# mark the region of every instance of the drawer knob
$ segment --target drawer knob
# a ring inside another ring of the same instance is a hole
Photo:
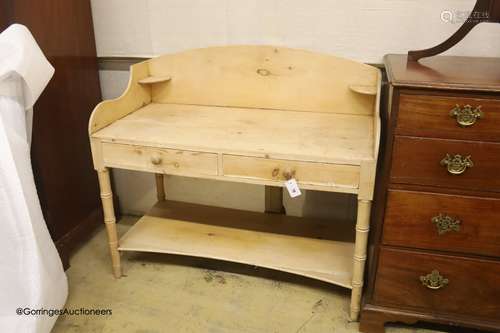
[[[436,226],[439,235],[443,235],[444,234],[452,231],[459,232],[460,230],[461,225],[461,221],[445,214],[439,214],[439,215],[432,218],[431,220]]]
[[[456,155],[446,154],[445,158],[441,160],[440,164],[447,167],[448,172],[453,175],[459,175],[464,173],[468,168],[472,168],[474,165],[470,155],[465,157],[461,155],[457,154]]]
[[[289,180],[293,178],[295,178],[296,171],[294,170],[290,170],[292,171],[284,171],[283,174],[282,173],[284,179]]]
[[[448,279],[442,276],[438,270],[433,270],[431,273],[424,276],[420,276],[420,280],[424,286],[430,289],[437,290],[442,288],[447,285],[448,285],[449,281]]]
[[[154,154],[151,158],[151,163],[154,165],[160,165],[162,163],[162,159],[160,155],[158,154]]]
[[[462,108],[457,104],[456,107],[449,112],[451,116],[456,118],[457,123],[462,127],[469,127],[475,124],[477,120],[485,116],[482,110],[481,111],[482,106],[478,106],[478,107],[474,109],[469,105],[467,105]]]

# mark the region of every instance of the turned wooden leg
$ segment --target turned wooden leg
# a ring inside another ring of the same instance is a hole
[[[121,272],[120,257],[118,249],[118,238],[116,226],[116,220],[114,212],[113,201],[110,179],[109,170],[106,168],[102,170],[98,170],[98,175],[102,202],[104,214],[104,221],[108,237],[108,240],[111,257],[113,273],[116,278],[121,278]]]
[[[364,276],[368,238],[371,207],[371,201],[365,200],[358,200],[358,207],[356,229],[356,234],[354,254],[352,285],[351,305],[350,310],[350,321],[357,321],[359,316],[361,299]]]
[[[166,195],[165,196],[164,179],[164,175],[162,174],[155,174],[156,183],[157,191],[157,197],[158,201],[165,201]]]

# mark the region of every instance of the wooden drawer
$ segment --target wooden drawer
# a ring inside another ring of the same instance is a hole
[[[496,256],[500,257],[500,199],[448,195],[440,194],[390,190],[388,194],[383,233],[383,244],[390,245],[458,252]]]
[[[149,172],[185,175],[199,174],[202,175],[217,175],[217,154],[157,148],[119,144],[103,143],[102,148],[103,159],[106,166],[120,168],[145,171]]]
[[[500,262],[489,260],[474,259],[422,253],[402,250],[390,249],[382,247],[380,252],[379,265],[375,284],[374,299],[378,304],[408,308],[412,308],[426,312],[454,314],[498,319],[500,311]],[[421,279],[435,270],[439,271],[439,274],[448,280],[448,284],[440,289],[430,289],[422,283]]]
[[[391,175],[391,183],[411,184],[464,189],[470,189],[484,191],[500,191],[500,143],[486,143],[451,140],[432,139],[396,136],[394,144],[394,148]],[[467,168],[463,174],[458,175],[450,174],[445,166],[441,165],[441,161],[445,158],[448,153],[452,157],[458,154],[465,157],[470,155],[474,167]]]
[[[325,163],[302,162],[261,158],[230,155],[223,155],[223,172],[225,176],[229,176],[269,180],[282,182],[290,176],[294,177],[299,183],[315,185],[335,186],[343,186],[347,187],[358,188],[359,184],[359,166],[327,164]]]
[[[470,140],[491,141],[500,142],[500,100],[457,97],[435,96],[401,94],[399,104],[399,113],[396,133],[400,135]],[[464,107],[468,105],[471,106],[472,113],[479,106],[482,113],[481,119],[476,119],[475,124],[465,127],[458,124],[459,119],[462,123],[468,123],[468,119],[474,119]],[[450,114],[451,110],[455,109],[458,104],[459,108],[459,115],[455,116]]]

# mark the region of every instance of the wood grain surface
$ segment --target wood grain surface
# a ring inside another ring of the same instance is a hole
[[[412,61],[408,61],[407,55],[401,55],[391,54],[385,56],[385,61],[389,80],[394,87],[403,88],[403,87],[418,88],[439,89],[459,91],[488,92],[500,92],[500,58],[448,56],[442,56],[423,59],[418,62]]]
[[[393,158],[391,174],[391,182],[398,183],[422,185],[488,191],[500,191],[500,147],[499,143],[488,143],[410,137],[396,136],[394,146]],[[447,154],[467,156],[471,156],[474,166],[468,169],[462,175],[452,175],[448,173],[446,166],[439,165],[441,161]]]
[[[389,190],[383,234],[383,243],[387,245],[458,252],[473,254],[479,254],[500,257],[500,231],[499,224],[500,200],[481,197],[472,197],[460,195],[448,195],[436,193],[415,192],[396,190]],[[439,234],[436,224],[432,222],[432,218],[441,214],[446,215],[460,221],[460,230]]]
[[[474,259],[463,257],[456,257],[392,249],[382,247],[379,268],[375,287],[374,300],[378,303],[384,305],[394,305],[404,308],[422,309],[436,313],[449,313],[473,316],[497,318],[500,311],[500,262],[481,259]],[[438,270],[441,275],[449,280],[448,285],[438,290],[432,290],[423,285],[419,276],[425,276],[434,270]]]
[[[288,111],[265,109],[253,109],[192,105],[152,103],[116,121],[107,127],[93,134],[94,138],[120,143],[140,144],[175,149],[182,149],[209,152],[220,152],[247,155],[255,155],[323,162],[340,162],[359,165],[362,160],[374,160],[375,137],[374,118],[369,116]],[[118,113],[120,109],[113,109],[114,114]]]
[[[500,100],[488,98],[456,97],[441,95],[443,96],[401,94],[400,99],[400,107],[396,132],[397,134],[402,135],[451,139],[472,140],[500,142]],[[450,115],[450,111],[458,105],[462,110],[466,105],[470,105],[474,109],[480,106],[483,113],[483,117],[477,120],[475,124],[469,127],[464,128],[459,126],[456,119]]]
[[[378,89],[379,72],[377,68],[346,59],[339,58],[329,55],[302,50],[268,46],[258,46],[246,45],[202,48],[173,54],[168,54],[149,60],[149,73],[153,76],[168,76],[172,78],[170,83],[160,84],[152,86],[152,98],[155,103],[195,104],[201,105],[275,109],[310,112],[343,113],[359,115],[372,115]],[[350,86],[363,86],[370,90],[371,94],[358,93],[351,90]]]

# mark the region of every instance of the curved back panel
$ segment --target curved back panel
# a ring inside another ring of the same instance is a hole
[[[298,111],[326,112],[370,115],[374,113],[379,73],[377,68],[337,57],[300,50],[267,46],[227,46],[192,50],[180,53],[162,56],[148,60],[150,76],[170,76],[172,81],[154,84],[152,88],[152,101],[158,103],[172,103],[291,110]],[[349,86],[362,87],[361,89],[350,89]],[[366,94],[362,90],[375,92]]]

